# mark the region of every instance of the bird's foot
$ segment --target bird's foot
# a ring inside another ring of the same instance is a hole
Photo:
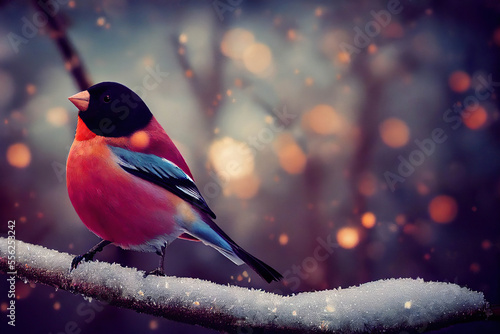
[[[142,276],[145,278],[150,275],[161,276],[166,276],[166,275],[163,268],[159,267],[149,272],[147,272]]]
[[[74,269],[78,268],[77,267],[83,260],[88,261],[92,261],[95,254],[96,253],[85,253],[85,254],[74,257],[71,264],[70,272]]]

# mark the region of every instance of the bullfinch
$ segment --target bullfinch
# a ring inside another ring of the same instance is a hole
[[[77,267],[82,260],[91,261],[95,254],[111,243],[124,249],[156,253],[161,256],[159,267],[146,274],[164,275],[164,259],[167,245],[177,238],[199,241],[214,248],[237,265],[247,264],[268,282],[282,280],[281,274],[237,245],[214,221],[216,217],[197,188],[189,168],[177,148],[140,97],[124,85],[112,82],[102,82],[68,98],[79,109],[76,133],[67,161],[67,188],[71,202],[83,223],[102,240],[85,254],[75,257],[71,264],[71,270]]]

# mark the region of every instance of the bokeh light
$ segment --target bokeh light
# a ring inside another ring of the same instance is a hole
[[[450,88],[454,91],[458,93],[462,93],[468,90],[470,86],[471,82],[471,78],[470,77],[466,72],[462,71],[455,71],[449,76],[449,80],[448,80]]]
[[[271,51],[267,45],[260,43],[256,43],[246,48],[243,54],[243,61],[245,66],[247,70],[255,74],[264,74],[269,68],[272,62],[272,55]]]
[[[339,52],[337,56],[337,61],[342,64],[349,64],[351,60],[351,57],[349,53],[347,52]]]
[[[470,271],[476,274],[477,273],[481,270],[481,267],[479,263],[475,262],[471,263],[470,267]]]
[[[188,37],[185,33],[181,33],[179,36],[179,42],[182,44],[186,44],[188,41]]]
[[[493,34],[493,40],[496,45],[500,47],[500,27],[499,27],[497,28],[496,28]]]
[[[457,214],[458,210],[458,206],[456,202],[452,197],[445,195],[440,195],[433,198],[429,204],[428,210],[431,217],[435,222],[440,223],[448,223],[454,220]]]
[[[482,241],[481,246],[483,249],[484,250],[489,250],[492,246],[492,245],[491,241],[486,239]]]
[[[227,182],[223,183],[224,188],[223,190],[225,196],[235,196],[241,199],[249,199],[253,197],[257,194],[261,184],[259,177],[253,173],[241,177],[230,179]],[[223,179],[220,181],[224,181]]]
[[[403,214],[398,214],[395,218],[395,223],[396,221],[397,225],[404,225],[406,222],[406,216]]]
[[[425,183],[421,182],[417,182],[416,187],[417,193],[423,196],[429,194],[430,190],[428,186]]]
[[[26,87],[26,92],[30,95],[34,95],[36,93],[37,89],[35,85],[33,84],[27,84]]]
[[[209,149],[209,161],[222,180],[232,180],[245,177],[254,171],[254,156],[248,144],[236,140],[230,137],[223,137],[223,138],[213,141]]]
[[[152,320],[149,322],[149,326],[148,326],[150,330],[154,330],[158,329],[159,325],[157,320]]]
[[[351,249],[357,246],[359,242],[359,233],[357,229],[350,227],[345,227],[338,230],[337,235],[337,240],[339,244],[342,248],[349,249]]]
[[[19,282],[17,282],[16,285],[16,299],[18,300],[25,299],[30,296],[30,295],[33,291],[33,287],[34,289],[35,285],[34,283],[26,284]]]
[[[325,135],[338,134],[343,132],[341,131],[346,131],[347,122],[345,118],[337,112],[336,112],[334,108],[328,105],[322,104],[316,106],[304,114],[302,118],[302,123],[303,127],[312,131],[318,134]]]
[[[278,239],[279,243],[279,244],[283,246],[287,244],[288,244],[289,240],[289,238],[287,234],[286,233],[282,233],[282,235],[281,233]]]
[[[65,108],[61,107],[56,107],[49,109],[47,112],[46,118],[49,123],[57,127],[63,126],[64,125],[68,123],[68,119],[69,119],[67,110]]]
[[[31,160],[31,152],[29,148],[26,144],[22,143],[16,143],[9,146],[7,150],[7,154],[6,155],[8,163],[13,166],[19,168],[25,168],[30,164]]]
[[[132,146],[136,149],[143,149],[149,146],[150,141],[150,137],[146,131],[136,131],[130,138],[130,142]]]
[[[380,135],[384,143],[390,147],[394,148],[398,148],[403,146],[407,144],[409,139],[410,132],[408,127],[406,123],[401,120],[397,118],[388,118],[381,123],[379,129]]]
[[[358,184],[358,191],[362,194],[368,197],[374,195],[377,190],[377,179],[372,173],[368,172],[361,174]]]
[[[369,229],[374,227],[376,222],[376,217],[374,213],[370,212],[366,212],[362,215],[361,220],[361,222],[364,227]]]
[[[104,26],[106,24],[106,20],[105,17],[101,17],[97,18],[96,24],[99,26]]]
[[[469,129],[476,130],[481,128],[485,125],[488,118],[488,115],[486,111],[482,106],[478,106],[478,107],[471,110],[467,110],[462,114],[462,118],[464,123]]]
[[[292,174],[297,174],[301,173],[304,169],[307,161],[307,157],[301,148],[297,144],[292,136],[288,134],[281,134],[277,139],[274,145],[276,152],[278,156],[280,165],[287,173]]]
[[[378,49],[376,45],[372,43],[372,45],[371,43],[368,47],[368,51],[371,55],[372,54],[376,53]]]
[[[255,39],[254,35],[250,31],[239,28],[229,30],[225,33],[221,43],[221,51],[224,55],[234,59],[242,59],[244,53],[246,49],[255,43]]]
[[[386,28],[382,30],[382,34],[386,37],[391,38],[400,38],[404,36],[404,29],[400,23],[398,22],[391,22]]]

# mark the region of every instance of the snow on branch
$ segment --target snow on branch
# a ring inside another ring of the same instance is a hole
[[[486,319],[490,311],[482,293],[472,291],[454,284],[435,282],[425,282],[421,279],[394,279],[372,282],[351,288],[302,293],[290,296],[283,296],[235,286],[221,285],[193,278],[165,277],[143,277],[143,273],[137,270],[103,262],[93,262],[83,263],[70,274],[69,269],[73,255],[18,241],[14,249],[6,238],[0,238],[0,271],[9,275],[13,270],[17,277],[25,281],[34,281],[100,300],[113,305],[173,320],[234,333],[258,333],[262,332],[285,333],[327,333],[340,332],[351,333],[374,332],[397,333],[403,331],[419,333],[456,323]],[[14,269],[9,267],[8,255],[15,253]]]

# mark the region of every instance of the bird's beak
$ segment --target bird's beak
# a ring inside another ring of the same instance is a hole
[[[80,111],[85,111],[88,109],[90,96],[89,92],[86,90],[84,90],[68,98],[78,109]]]

